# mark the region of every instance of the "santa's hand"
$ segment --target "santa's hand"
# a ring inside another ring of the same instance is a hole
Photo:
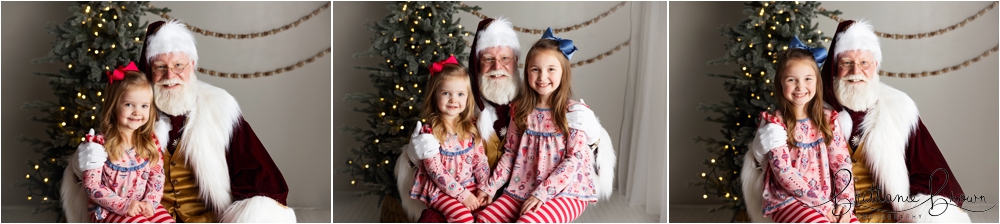
[[[89,141],[80,144],[77,149],[77,164],[76,168],[82,173],[82,171],[101,168],[107,160],[108,156],[107,152],[103,146],[96,142]],[[91,129],[88,135],[94,136],[94,131],[95,130]]]
[[[416,157],[417,161],[433,157],[439,154],[440,143],[437,138],[435,138],[433,134],[429,133],[425,133],[421,134],[420,131],[422,127],[422,123],[418,121],[417,125],[415,128],[414,134],[411,137],[411,144],[414,151],[411,155]]]
[[[768,123],[757,130],[757,135],[760,140],[761,147],[754,151],[756,158],[758,158],[758,162],[761,162],[770,150],[787,144],[787,132],[784,128],[777,124],[772,123]]]
[[[566,117],[569,127],[573,129],[577,129],[585,132],[587,139],[586,143],[589,145],[596,143],[599,139],[602,128],[593,111],[585,105],[584,101],[581,99],[580,103],[570,107]]]

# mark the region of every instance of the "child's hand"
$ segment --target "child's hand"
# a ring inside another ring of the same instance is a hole
[[[529,212],[533,212],[543,204],[539,199],[534,196],[530,196],[522,205],[520,215],[524,216],[523,215],[528,213]]]
[[[832,211],[829,218],[830,222],[843,223],[851,222],[850,221],[850,215],[848,209],[844,206],[837,206],[837,208],[833,210]]]
[[[131,200],[128,208],[126,212],[127,217],[132,217],[137,215],[140,214],[141,210],[142,210],[141,206],[142,202],[135,200]]]
[[[462,202],[462,204],[466,206],[470,211],[473,211],[479,208],[480,207],[480,203],[478,198],[476,197],[466,197]]]
[[[491,201],[489,196],[486,192],[477,189],[475,192],[476,197],[479,201],[482,206],[485,206],[491,203]]]
[[[141,202],[140,205],[142,215],[147,218],[152,218],[152,217],[154,214],[154,208],[151,204],[146,202]]]

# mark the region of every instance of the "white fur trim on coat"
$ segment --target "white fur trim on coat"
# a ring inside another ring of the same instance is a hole
[[[69,164],[64,171],[60,190],[61,202],[62,207],[65,212],[67,222],[72,223],[78,223],[91,222],[90,215],[88,208],[89,197],[84,190],[79,176],[77,176],[73,170],[74,164]],[[77,157],[77,153],[74,153],[70,156],[69,161],[76,161]]]
[[[609,133],[601,126],[601,135],[595,156],[595,168],[597,176],[596,184],[598,199],[609,200],[613,193],[613,188],[615,173],[615,168],[617,159]]]
[[[476,43],[476,48],[474,53],[478,55],[481,51],[491,47],[505,46],[511,48],[515,57],[520,57],[520,43],[517,35],[513,28],[512,23],[507,18],[499,17],[493,21],[483,30],[477,32]]]
[[[232,203],[231,186],[226,155],[233,132],[242,114],[234,97],[224,90],[199,80],[193,89],[197,95],[195,107],[187,113],[184,127],[178,127],[184,130],[179,141],[179,147],[175,153],[182,153],[194,173],[200,189],[199,197],[212,207],[217,214],[221,214]]]
[[[494,122],[499,119],[496,110],[492,105],[486,104],[484,108],[481,112],[479,118],[477,122],[477,127],[483,140],[488,144],[495,144],[488,141],[492,140],[490,136],[496,133],[493,127]],[[498,140],[503,141],[503,138]]]
[[[282,205],[274,199],[264,196],[255,196],[234,203],[225,210],[220,217],[220,222],[227,223],[293,223],[297,222],[295,214],[293,209]]]
[[[910,196],[909,190],[910,184],[905,162],[905,151],[910,133],[916,128],[919,115],[915,102],[906,94],[882,82],[877,101],[873,107],[869,109],[859,127],[861,131],[859,140],[863,142],[865,149],[865,159],[875,181],[882,186],[885,193],[895,195]],[[893,207],[901,212],[902,202],[893,202]]]
[[[417,221],[422,213],[427,207],[422,201],[410,198],[410,191],[414,185],[416,172],[417,167],[411,166],[411,160],[408,159],[411,152],[406,148],[412,146],[408,145],[404,146],[401,154],[397,159],[395,169],[397,184],[397,188],[403,209],[407,216],[412,221]]]
[[[774,222],[771,219],[763,216],[763,199],[764,177],[763,169],[757,166],[755,155],[749,152],[744,154],[744,161],[740,172],[740,176],[742,183],[743,199],[747,209],[747,213],[751,221],[756,223],[761,222]],[[751,144],[752,148],[762,146],[755,144]],[[754,141],[757,141],[756,136]]]
[[[875,61],[881,65],[882,59],[882,54],[880,49],[879,40],[875,33],[871,24],[865,20],[857,20],[854,24],[850,25],[845,31],[836,34],[837,37],[836,48],[833,55],[835,57],[846,51],[855,50],[866,50],[872,53]]]
[[[838,118],[839,127],[842,133],[842,136],[845,136],[850,142],[851,133],[852,135],[853,123],[852,118],[849,113],[846,109],[841,111],[838,114]]]
[[[152,36],[147,38],[148,43],[146,50],[146,55],[143,55],[147,61],[152,61],[152,58],[157,55],[174,52],[180,52],[186,54],[189,59],[197,63],[198,57],[195,41],[191,32],[186,26],[186,25],[177,20],[171,20],[164,23]]]

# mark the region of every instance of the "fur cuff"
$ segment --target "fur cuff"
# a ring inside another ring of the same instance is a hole
[[[260,222],[271,223],[293,223],[297,222],[293,209],[282,205],[273,199],[263,196],[256,196],[235,202],[224,211],[219,222],[230,223]]]
[[[919,194],[914,197],[916,202],[907,203],[904,208],[897,208],[897,210],[902,210],[898,221],[903,222],[918,222],[923,223],[932,222],[937,223],[941,222],[952,223],[971,223],[971,220],[967,212],[963,211],[961,207],[959,207],[951,200],[946,197],[934,195],[934,196],[923,194]]]

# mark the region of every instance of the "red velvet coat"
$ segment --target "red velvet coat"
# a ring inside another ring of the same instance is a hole
[[[288,187],[280,171],[271,158],[263,145],[244,118],[240,116],[237,124],[233,131],[225,156],[228,165],[232,198],[234,202],[260,195],[274,199],[283,205],[287,205]],[[182,116],[169,116],[172,128],[169,133],[169,142],[173,142],[181,136],[186,118]],[[174,143],[167,148],[173,153],[176,147]]]

